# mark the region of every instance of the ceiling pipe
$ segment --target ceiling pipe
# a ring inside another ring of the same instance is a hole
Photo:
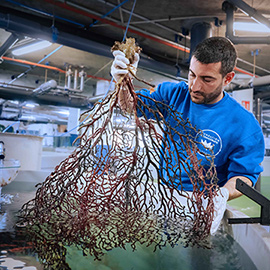
[[[18,33],[41,39],[46,40],[53,42],[52,29],[49,27],[44,26],[34,21],[31,21],[12,14],[6,14],[0,13],[0,28],[3,28],[11,32]],[[107,57],[112,58],[111,47],[88,39],[61,31],[59,31],[57,39],[57,43],[70,47],[89,52],[95,54]],[[161,74],[168,74],[172,76],[176,76],[176,71],[175,67],[142,56],[140,62],[140,67],[148,70],[157,72]]]
[[[91,18],[99,20],[104,23],[107,24],[120,28],[124,30],[126,28],[114,22],[108,21],[110,20],[103,19],[97,16],[90,14],[88,9],[85,8],[77,5],[68,1],[65,1],[65,3],[55,3],[54,1],[50,0],[44,0],[47,2],[58,6],[82,15],[87,16]],[[129,31],[130,32],[146,38],[151,39],[159,43],[166,45],[170,47],[176,48],[180,50],[187,51],[185,52],[190,53],[190,49],[185,47],[181,47],[181,45],[172,42],[164,39],[163,38],[151,35],[149,33],[145,34],[142,30],[139,31],[130,26]],[[158,74],[164,75],[169,74],[168,72],[164,73],[165,68],[164,70],[162,67],[163,71],[159,72],[155,69],[150,65],[146,66],[146,64],[144,60],[142,56],[139,64],[141,68],[142,67],[150,71],[160,73]],[[242,69],[238,68],[236,70],[242,73],[247,74],[251,76],[253,76],[253,74],[246,71]],[[174,78],[172,79],[175,79],[175,70],[174,73],[170,73]],[[160,65],[161,64],[162,66],[162,63],[157,61],[156,64]],[[147,18],[140,18],[144,20]],[[140,16],[136,14],[135,14],[135,16]],[[186,79],[182,78],[180,78],[184,80]],[[171,65],[170,68],[172,68]],[[110,3],[105,3],[108,4]],[[151,63],[154,64],[156,63]]]
[[[266,75],[268,76],[256,77],[254,77],[249,81],[237,86],[229,88],[226,90],[233,91],[240,90],[250,88],[254,88],[256,90],[260,87],[269,87],[270,85],[270,75]]]
[[[270,70],[265,69],[256,65],[253,64],[255,63],[251,63],[240,58],[237,58],[237,61],[239,61],[245,64],[256,68],[257,69],[258,69],[269,74],[270,72]]]
[[[27,35],[32,37],[50,41],[54,43],[51,27],[47,27],[40,24],[40,23],[17,16],[16,15],[0,13],[0,28],[6,29],[8,31],[15,33],[20,33],[24,35]],[[62,44],[66,46],[71,47],[101,55],[109,57],[112,57],[110,50],[108,50],[109,46],[101,44],[97,42],[71,34],[61,31],[59,31],[57,38],[57,43]]]
[[[191,34],[190,53],[190,57],[198,44],[207,38],[209,38],[212,34],[212,28],[210,23],[204,22],[196,22],[198,23],[194,23],[191,28]]]
[[[33,20],[29,20],[19,16],[11,14],[10,13],[6,14],[0,13],[0,28],[3,28],[11,32],[23,34],[37,38],[53,41],[52,38],[52,30],[50,27],[46,27],[40,24]],[[57,39],[58,43],[95,54],[107,57],[112,58],[112,55],[110,51],[110,46],[102,44],[98,42],[77,36],[75,38],[74,34],[70,34],[62,31],[59,31]],[[141,55],[139,67],[156,73],[176,79],[176,70],[173,65],[169,65]],[[245,71],[245,75],[249,73]],[[251,72],[249,75],[252,76]],[[105,79],[103,78],[97,78],[100,79]],[[169,46],[171,44],[166,44]]]
[[[118,25],[118,21],[113,19],[107,20],[103,18],[105,17],[100,17],[101,15],[95,12],[91,11],[92,14],[89,13],[91,12],[87,9],[74,3],[67,1],[64,2],[66,3],[55,3],[55,1],[47,0],[43,0],[53,5],[56,5],[62,7],[60,8],[70,9],[75,8],[76,11],[73,10],[73,12],[83,14],[81,15],[87,16],[96,20],[97,21],[101,21],[105,23],[106,24],[110,24],[114,26],[122,29],[125,30],[125,27],[121,25]],[[189,49],[179,44],[170,41],[160,37],[154,35],[141,30],[134,27],[130,27],[129,31],[136,31],[137,34],[147,38],[153,39],[157,41],[159,41],[167,45],[171,46],[180,50],[188,52],[190,50]],[[74,21],[71,21],[62,17],[56,16],[52,14],[33,8],[29,6],[23,5],[19,3],[14,2],[13,4],[16,4],[23,8],[25,8],[40,14],[49,16],[50,17],[54,17],[60,20],[66,21],[84,28],[85,26]],[[164,26],[156,24],[154,25],[156,25],[165,29],[165,27],[167,31],[172,32],[181,36],[184,37],[184,35]],[[139,15],[133,13],[133,15],[140,18],[145,20],[146,18]],[[116,7],[116,6],[107,2],[105,3],[109,5]],[[131,13],[130,11],[125,10],[126,12]]]
[[[270,28],[270,21],[261,14],[255,9],[248,5],[248,4],[241,0],[227,0],[237,7],[244,13],[249,15],[250,17],[256,21],[265,25],[269,28]]]
[[[51,66],[37,63],[25,60],[12,58],[3,56],[2,59],[8,61],[20,63],[32,66],[37,66],[43,68],[52,70],[57,71],[61,73],[65,73],[65,71],[60,69],[56,67]]]
[[[187,37],[181,33],[159,23],[157,22],[162,21],[179,20],[179,19],[183,20],[183,18],[170,18],[159,20],[151,20],[145,17],[140,15],[133,12],[133,17],[136,17],[140,19],[141,20],[136,22],[132,21],[131,24],[132,25],[143,23],[148,23],[153,24],[158,27],[163,29],[169,32],[171,32],[180,36],[183,38],[187,38],[189,39],[191,38]],[[100,2],[106,5],[113,7],[117,6],[105,0],[98,0],[98,2]],[[130,11],[122,7],[121,6],[121,10],[126,13],[128,14],[132,13]],[[74,4],[69,2],[70,1],[67,1],[65,2],[71,5]],[[131,26],[130,26],[131,28],[133,27]],[[77,6],[78,8],[78,5]]]
[[[223,2],[222,7],[226,14],[226,37],[230,39],[234,44],[270,44],[270,36],[264,37],[256,37],[245,37],[235,36],[234,34],[233,27],[234,17],[234,13],[236,9],[237,5],[244,13],[251,14],[250,16],[254,19],[253,15],[257,16],[256,17],[256,21],[260,21],[259,22],[264,24],[265,22],[268,23],[268,28],[270,23],[266,18],[259,14],[256,10],[252,8],[242,1],[240,0],[231,0]]]
[[[92,14],[88,10],[76,7],[67,4],[67,2],[64,3],[56,2],[53,0],[43,0],[46,2],[54,5],[59,7],[90,18],[101,21],[102,22],[123,30],[126,30],[126,27],[119,24],[115,22],[100,17]],[[143,31],[132,28],[127,29],[129,32],[157,42],[161,44],[169,46],[177,49],[182,51],[189,52],[189,49],[184,47],[181,45],[166,39],[147,33],[143,33]]]
[[[51,80],[49,81],[48,81],[42,84],[38,87],[35,89],[34,89],[32,94],[34,95],[38,95],[43,94],[46,92],[48,92],[53,89],[56,89],[57,85],[57,82],[55,80]]]
[[[251,77],[254,77],[254,74],[251,73],[243,69],[236,67],[235,66],[234,71],[237,71],[243,74],[247,75]],[[257,77],[258,77],[256,74],[255,77]]]
[[[266,75],[268,76],[264,76],[257,78],[253,78],[251,82],[250,81],[250,86],[252,87],[265,86],[270,85],[270,75]]]
[[[40,64],[38,63],[25,60],[12,58],[3,56],[2,59],[6,60],[7,61],[19,63],[32,66],[37,66],[43,68],[52,70],[57,71],[61,73],[66,73],[66,71],[56,67],[48,65]],[[91,79],[101,80],[110,81],[110,79],[106,79],[101,77],[90,75],[86,75],[87,78],[93,78]]]

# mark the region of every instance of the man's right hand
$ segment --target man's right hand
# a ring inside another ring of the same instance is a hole
[[[129,73],[128,68],[129,68],[135,76],[136,72],[139,60],[139,54],[135,53],[135,55],[133,63],[130,63],[128,59],[126,58],[124,53],[118,50],[113,52],[113,54],[115,58],[111,67],[111,74],[116,82],[120,83],[124,76]],[[131,89],[129,89],[127,85],[124,84],[120,86],[120,90],[118,98],[118,103],[121,109],[127,113],[131,113],[134,109],[134,99],[130,93]],[[131,77],[132,79],[132,74]]]
[[[115,58],[111,67],[111,74],[116,82],[118,83],[128,72],[128,65],[134,75],[136,74],[137,68],[139,61],[139,54],[137,53],[136,52],[134,56],[134,60],[131,64],[129,61],[125,56],[125,55],[122,51],[119,50],[115,51],[114,50],[113,54]]]

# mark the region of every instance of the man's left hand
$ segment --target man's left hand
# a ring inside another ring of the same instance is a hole
[[[220,224],[224,214],[226,207],[227,201],[229,197],[229,191],[227,188],[223,187],[221,187],[217,194],[214,198],[213,200],[214,204],[214,216],[211,227],[210,231],[211,235],[215,234]]]

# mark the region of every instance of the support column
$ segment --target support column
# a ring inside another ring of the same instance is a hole
[[[261,115],[262,111],[261,106],[262,108],[261,99],[262,98],[256,97],[256,117],[261,127],[262,122],[261,124]],[[261,191],[261,175],[260,175],[256,184],[255,185],[255,189],[259,191],[260,193]]]
[[[69,108],[69,113],[67,129],[68,130],[70,134],[71,143],[72,145],[73,141],[77,138],[78,134],[79,122],[80,113],[80,109],[76,108]]]

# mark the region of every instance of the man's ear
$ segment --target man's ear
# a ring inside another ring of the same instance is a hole
[[[226,74],[226,76],[224,78],[224,86],[228,85],[233,79],[235,75],[235,72],[233,71],[231,72]]]

